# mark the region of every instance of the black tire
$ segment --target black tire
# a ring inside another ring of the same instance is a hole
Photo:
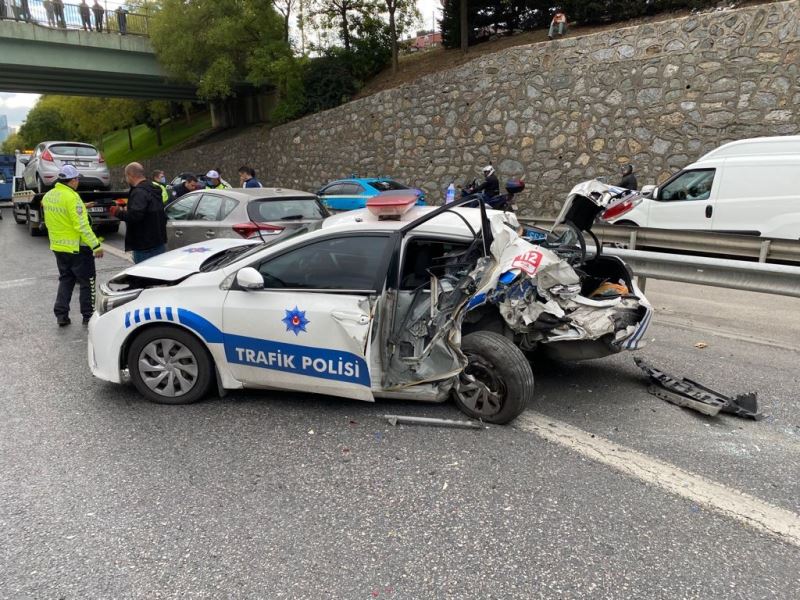
[[[613,223],[616,225],[632,227],[638,227],[640,226],[636,223],[632,221],[628,220],[623,220]]]
[[[18,213],[16,208],[15,207],[11,209],[13,214],[14,219],[17,224],[26,224],[27,222],[26,218],[24,216],[20,217]]]
[[[41,194],[46,192],[47,191],[43,181],[39,175],[37,173],[36,180],[37,193]]]
[[[530,365],[523,352],[506,337],[490,331],[477,331],[462,337],[461,349],[470,361],[461,376],[458,388],[454,393],[455,402],[459,409],[469,416],[487,422],[498,424],[504,424],[511,421],[524,411],[529,400],[533,398],[534,390],[534,376]]]
[[[213,380],[214,368],[212,360],[205,346],[193,334],[176,327],[160,326],[147,329],[137,336],[130,345],[127,360],[132,382],[139,392],[148,400],[155,403],[175,405],[197,402],[206,396]],[[168,375],[156,384],[157,376],[147,375],[166,371]],[[191,376],[189,366],[196,365],[196,374]],[[177,347],[184,358],[175,360]],[[191,383],[185,390],[180,378]],[[191,354],[191,362],[183,353],[183,348]],[[173,369],[164,368],[164,358]],[[161,346],[162,353],[158,353],[159,344],[163,342]],[[172,358],[165,358],[168,353],[172,353]],[[147,369],[140,365],[149,365],[151,369]],[[160,365],[155,359],[161,359]],[[171,392],[178,392],[174,396]],[[162,386],[160,392],[158,386]]]
[[[40,223],[35,223],[31,220],[30,215],[30,209],[26,213],[26,217],[28,230],[30,235],[34,237],[42,236],[43,234]]]

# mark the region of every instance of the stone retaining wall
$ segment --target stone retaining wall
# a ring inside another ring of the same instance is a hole
[[[492,161],[502,178],[523,175],[529,185],[520,200],[524,214],[552,214],[573,184],[593,176],[617,174],[620,163],[634,162],[640,184],[658,182],[721,143],[748,136],[800,134],[800,0],[733,9],[508,49],[402,86],[276,128],[256,127],[231,138],[150,160],[147,166],[158,166],[172,173],[220,167],[231,182],[241,164],[253,165],[264,183],[313,191],[326,181],[356,173],[362,176],[385,175],[422,187],[439,203],[449,182],[475,177],[480,166]]]

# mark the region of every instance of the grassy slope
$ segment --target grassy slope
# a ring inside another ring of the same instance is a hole
[[[155,131],[144,125],[138,125],[132,128],[133,150],[129,150],[127,129],[113,131],[105,136],[103,142],[103,153],[109,166],[118,166],[133,161],[143,160],[167,151],[197,134],[211,128],[211,115],[207,113],[194,116],[190,125],[183,119],[170,122],[162,126],[162,146],[157,145]]]

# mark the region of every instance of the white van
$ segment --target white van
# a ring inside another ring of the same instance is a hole
[[[783,136],[746,139],[728,143],[708,153],[657,187],[645,186],[642,200],[623,213],[616,214],[610,221],[614,223],[656,228],[702,230],[779,238],[800,239],[800,136]]]

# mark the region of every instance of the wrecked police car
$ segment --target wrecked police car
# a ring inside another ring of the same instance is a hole
[[[90,321],[88,358],[94,376],[120,384],[129,379],[148,400],[173,404],[194,402],[205,396],[215,382],[220,391],[245,388],[289,390],[371,401],[378,397],[440,402],[452,397],[464,414],[493,423],[507,423],[521,413],[533,395],[533,375],[525,352],[544,345],[594,343],[603,351],[580,349],[577,357],[597,356],[639,346],[651,309],[634,285],[624,264],[610,257],[578,260],[582,253],[571,246],[571,263],[558,255],[568,244],[564,237],[533,245],[518,235],[513,215],[477,208],[458,208],[458,202],[441,208],[414,207],[415,197],[403,192],[388,192],[371,200],[366,210],[347,213],[299,229],[268,245],[242,240],[213,240],[166,253],[123,271],[101,287],[97,312]]]

